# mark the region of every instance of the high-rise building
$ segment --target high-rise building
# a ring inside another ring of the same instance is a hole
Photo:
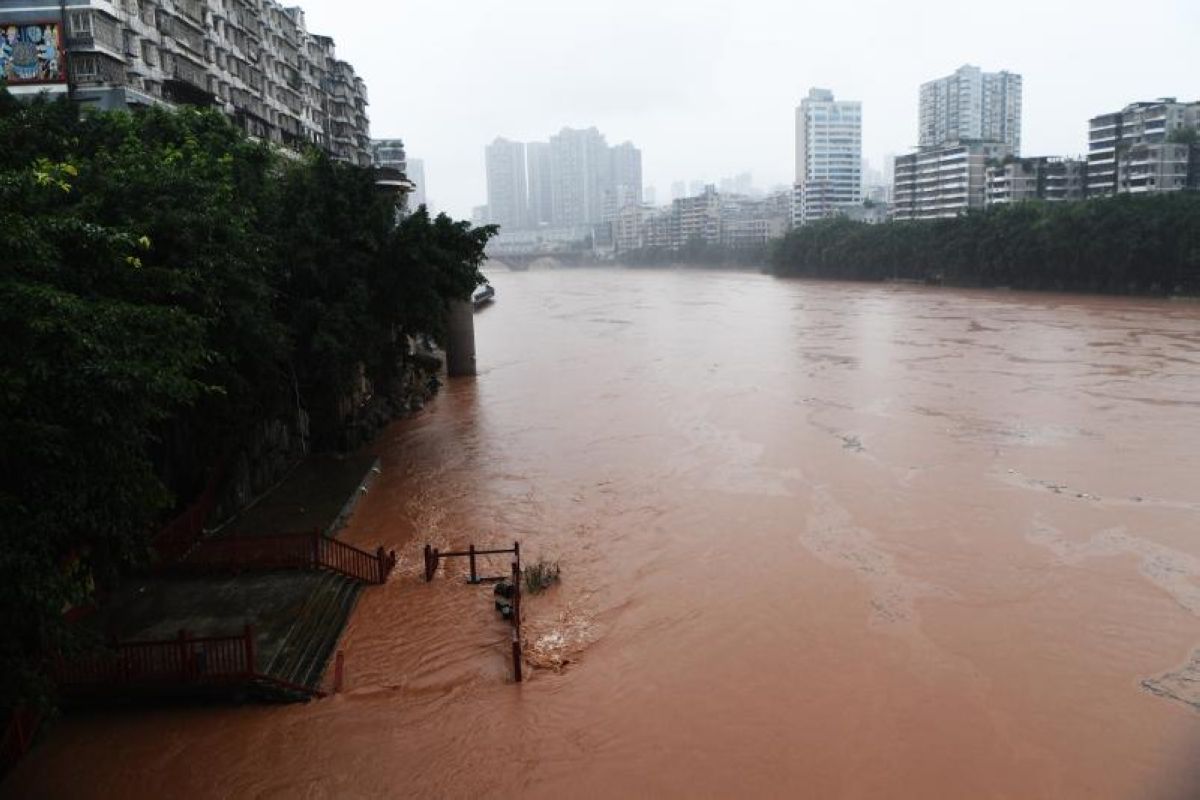
[[[605,217],[612,219],[617,209],[628,205],[636,205],[642,203],[642,152],[628,141],[619,145],[613,146],[609,151],[610,166],[609,185],[605,191]]]
[[[529,209],[529,220],[532,226],[551,225],[554,221],[552,159],[550,143],[546,142],[529,142],[526,146],[526,154],[528,174]]]
[[[796,110],[796,223],[800,224],[839,214],[845,207],[862,203],[861,135],[862,131],[861,103],[857,101],[837,101],[830,90],[813,88]]]
[[[528,224],[528,199],[525,156],[525,144],[498,137],[485,150],[489,222],[514,230],[525,229]]]
[[[901,220],[952,217],[985,206],[988,162],[1012,158],[1020,153],[1022,76],[1010,72],[985,73],[975,66],[963,66],[952,75],[922,84],[919,93],[919,151],[895,158],[892,217]]]
[[[671,200],[678,199],[686,196],[686,192],[687,190],[685,181],[674,181],[671,185]]]
[[[564,128],[545,142],[518,143],[499,138],[486,148],[487,159],[489,210],[491,220],[513,230],[550,227],[561,230],[611,223],[621,207],[640,204],[642,197],[642,152],[629,141],[609,148],[604,136],[594,127],[586,129]]]
[[[1020,153],[1022,101],[1022,77],[1006,71],[986,73],[976,66],[964,65],[951,75],[924,83],[920,88],[919,123],[919,145],[924,148],[969,141],[1000,142],[1006,144],[1015,156]]]
[[[552,186],[552,202],[554,225],[563,227],[602,222],[604,208],[604,191],[610,185],[611,167],[608,146],[604,137],[595,127],[585,129],[564,128],[550,139]]]
[[[1151,193],[1177,191],[1188,188],[1200,188],[1200,148],[1196,143],[1196,132],[1200,122],[1200,102],[1180,103],[1171,97],[1155,101],[1134,103],[1117,112],[1096,116],[1089,121],[1089,142],[1087,184],[1089,197],[1123,193]]]
[[[65,95],[96,109],[126,108],[156,104],[186,104],[217,107],[250,135],[290,148],[321,147],[338,159],[366,166],[371,164],[366,86],[348,63],[335,58],[333,39],[307,32],[303,10],[268,0],[221,2],[214,0],[68,0],[24,0],[0,4],[0,27],[6,39],[32,56],[18,64],[4,57],[0,63],[10,91],[19,96],[45,92]]]

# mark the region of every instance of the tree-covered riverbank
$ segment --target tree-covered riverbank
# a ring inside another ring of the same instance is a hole
[[[244,136],[217,112],[192,109],[84,114],[67,102],[20,104],[0,89],[0,224],[8,242],[0,273],[0,576],[1,669],[0,708],[47,693],[35,666],[40,654],[71,644],[61,610],[88,600],[93,590],[146,562],[148,533],[201,490],[216,464],[236,452],[261,422],[290,414],[316,448],[336,445],[349,400],[385,388],[405,370],[410,334],[441,336],[447,300],[467,297],[482,278],[483,247],[493,231],[420,211],[397,222],[394,199],[376,189],[371,170],[334,163],[319,153],[288,158]]]
[[[1072,203],[1023,203],[997,207],[951,219],[923,222],[896,222],[872,225],[841,219],[827,220],[793,230],[779,242],[772,256],[772,271],[777,275],[859,280],[902,279],[968,285],[1109,293],[1200,294],[1200,194],[1186,192],[1141,197],[1123,196]]]

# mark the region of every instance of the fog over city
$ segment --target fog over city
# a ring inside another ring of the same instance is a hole
[[[424,159],[430,199],[438,208],[468,218],[472,207],[486,202],[483,147],[498,135],[519,141],[541,140],[564,127],[598,127],[612,144],[631,139],[643,152],[644,185],[655,187],[659,203],[669,199],[672,182],[718,179],[749,171],[760,189],[791,182],[794,168],[794,108],[812,85],[831,89],[840,98],[863,103],[863,157],[880,170],[888,153],[902,154],[916,144],[917,94],[920,83],[949,74],[963,64],[1019,73],[1024,80],[1022,153],[1074,155],[1086,152],[1087,119],[1139,99],[1198,95],[1200,4],[1186,0],[1150,0],[1135,7],[1125,3],[1015,0],[1001,5],[932,0],[921,3],[870,2],[805,4],[750,0],[708,3],[615,1],[593,7],[548,0],[370,3],[365,0],[308,0],[304,4],[309,29],[334,36],[339,56],[350,61],[369,86],[371,136],[403,138],[410,156]],[[1153,35],[1130,35],[1142,27]]]

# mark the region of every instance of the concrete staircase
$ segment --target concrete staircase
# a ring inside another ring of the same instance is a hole
[[[333,573],[325,573],[314,591],[310,594],[280,648],[261,671],[268,680],[259,682],[258,688],[272,699],[289,700],[306,699],[321,688],[321,682],[326,667],[363,587],[361,582]]]

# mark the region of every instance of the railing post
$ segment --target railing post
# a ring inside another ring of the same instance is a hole
[[[431,567],[432,553],[432,547],[428,542],[424,548],[424,560],[425,578],[426,582],[431,581],[433,572]]]
[[[320,567],[320,533],[319,529],[314,529],[312,541],[312,552],[311,556],[312,560],[312,566],[314,569]]]
[[[256,674],[254,638],[253,627],[250,623],[246,623],[243,632],[244,654],[246,662],[246,674],[249,676]]]
[[[523,679],[522,670],[522,656],[519,630],[515,627],[512,631],[512,653],[514,677],[516,683],[521,683]]]
[[[344,651],[338,650],[335,657],[334,676],[332,692],[336,694],[342,691],[344,680]]]
[[[469,568],[470,574],[469,579],[469,583],[474,584],[478,583],[476,563],[475,547],[473,543],[469,545]]]
[[[381,544],[377,549],[376,555],[377,559],[378,575],[378,583],[381,584],[385,583],[387,578],[386,557],[385,550]]]
[[[514,627],[519,631],[521,620],[521,571],[518,563],[514,561],[512,564],[512,581],[514,589],[513,602],[513,613],[512,618]]]
[[[513,547],[514,556],[518,569],[520,568],[520,549],[519,542],[515,541],[514,540]]]

